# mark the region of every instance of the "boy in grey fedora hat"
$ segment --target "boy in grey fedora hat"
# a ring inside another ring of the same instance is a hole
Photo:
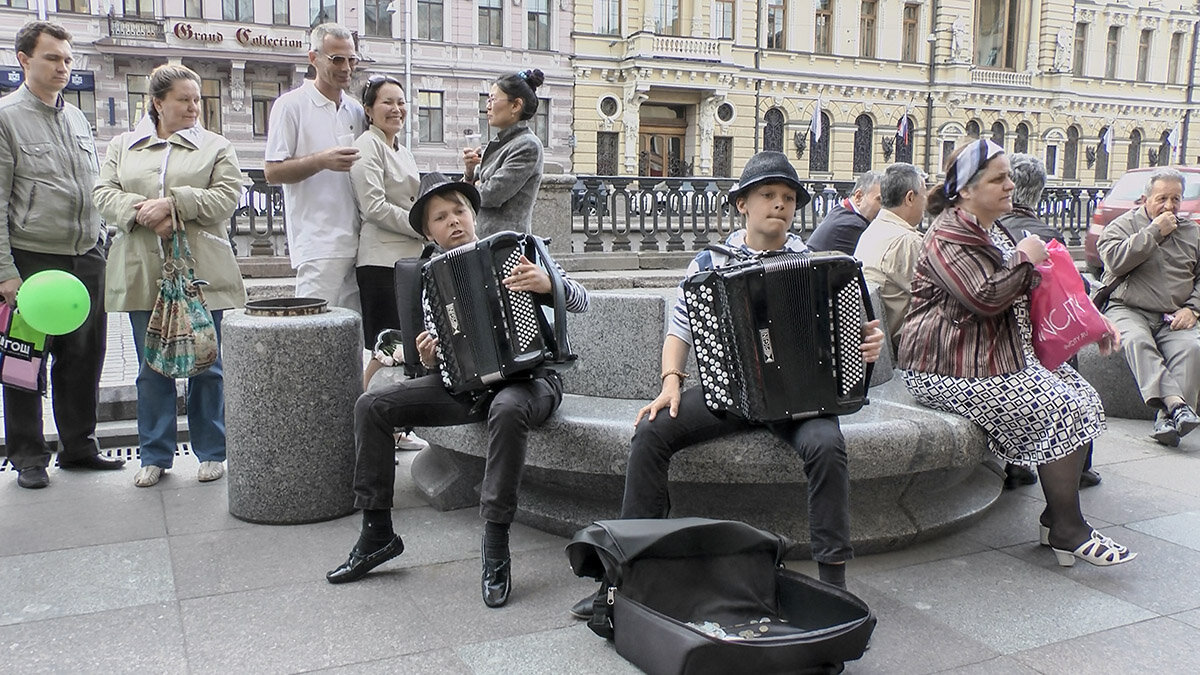
[[[363,510],[362,534],[345,562],[327,574],[327,581],[336,584],[356,581],[379,565],[402,554],[405,545],[394,531],[391,516],[395,475],[393,429],[413,426],[449,426],[487,420],[489,445],[480,493],[480,513],[485,521],[482,545],[482,598],[489,608],[506,604],[512,583],[508,530],[517,509],[517,492],[523,470],[529,429],[539,426],[560,406],[563,386],[556,372],[541,369],[528,378],[509,380],[496,385],[483,399],[450,395],[437,371],[437,335],[431,318],[426,312],[425,330],[415,338],[422,364],[434,373],[363,393],[355,405],[356,467],[354,479],[355,506]],[[422,177],[419,196],[409,211],[410,225],[441,249],[447,250],[476,242],[475,216],[480,204],[480,193],[469,183],[451,181],[438,172]],[[503,283],[509,290],[548,294],[552,284],[545,270],[523,257]],[[565,309],[572,312],[586,312],[589,302],[586,290],[558,269],[565,282]]]
[[[681,285],[662,350],[661,393],[638,413],[630,449],[621,518],[661,518],[669,516],[668,475],[671,456],[695,443],[753,428],[756,424],[734,417],[719,418],[706,407],[702,387],[682,388],[689,374],[684,371],[693,338]],[[844,441],[836,415],[768,425],[772,431],[791,444],[804,460],[809,483],[808,506],[813,558],[818,562],[821,580],[845,588],[844,562],[852,557],[849,528],[849,478]],[[766,251],[808,252],[800,237],[790,231],[796,209],[806,205],[810,198],[784,154],[770,151],[755,154],[747,163],[738,183],[730,192],[730,198],[744,219],[744,228],[732,232],[725,245],[747,257]],[[702,250],[689,265],[685,279],[701,271],[714,269],[739,261],[716,251]],[[879,358],[883,337],[878,320],[863,324],[862,356],[869,363]],[[589,618],[592,613],[592,596],[578,602],[570,612],[578,618]]]

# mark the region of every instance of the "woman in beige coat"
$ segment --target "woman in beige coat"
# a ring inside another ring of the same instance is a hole
[[[134,478],[138,487],[154,486],[173,462],[176,440],[175,382],[145,366],[143,350],[148,322],[158,291],[164,256],[172,231],[174,213],[188,240],[195,263],[195,276],[207,282],[203,294],[213,317],[219,342],[222,310],[244,306],[245,290],[226,230],[242,192],[242,178],[235,151],[228,140],[199,126],[201,78],[185,66],[163,65],[150,73],[151,109],[135,130],[113,138],[92,197],[105,220],[118,229],[108,256],[105,296],[107,312],[128,311],[137,353],[142,362],[136,381],[141,468]],[[200,464],[198,479],[203,482],[219,479],[224,474],[225,436],[222,363],[219,357],[212,367],[188,380],[187,405],[190,442]]]
[[[397,141],[407,114],[405,94],[399,82],[388,76],[372,76],[363,92],[361,100],[371,126],[353,143],[360,152],[360,159],[353,164],[350,174],[361,222],[356,274],[361,298],[365,346],[374,346],[380,330],[400,328],[394,285],[394,264],[398,259],[420,255],[425,239],[408,224],[408,213],[417,196],[419,185],[419,173],[412,153]]]

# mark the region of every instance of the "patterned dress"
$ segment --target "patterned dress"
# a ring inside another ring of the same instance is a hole
[[[1051,372],[1038,361],[1033,349],[1028,295],[1013,304],[1019,327],[1027,366],[1019,372],[990,377],[964,378],[904,370],[902,376],[909,391],[922,405],[965,416],[983,428],[988,437],[991,450],[1006,462],[1030,467],[1055,461],[1097,437],[1106,428],[1105,415],[1099,396],[1091,385],[1066,363]],[[1015,246],[996,228],[992,228],[991,239],[1007,261],[1015,252]]]

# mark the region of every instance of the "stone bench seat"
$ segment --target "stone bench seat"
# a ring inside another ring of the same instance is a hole
[[[1100,354],[1097,346],[1092,343],[1079,352],[1078,371],[1097,390],[1107,415],[1111,417],[1153,420],[1157,412],[1145,403],[1124,354],[1120,351],[1106,356]]]

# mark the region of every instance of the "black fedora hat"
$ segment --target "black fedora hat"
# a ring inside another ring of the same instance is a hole
[[[481,205],[481,200],[478,190],[470,183],[449,180],[444,174],[437,172],[430,172],[423,175],[420,180],[419,195],[409,211],[409,223],[412,228],[423,235],[429,237],[425,231],[425,209],[430,198],[451,191],[457,191],[468,199],[477,214]]]
[[[731,187],[729,194],[730,202],[734,201],[752,187],[759,184],[770,182],[784,183],[796,190],[797,209],[802,208],[810,202],[811,196],[801,183],[795,170],[784,153],[775,151],[762,151],[753,155],[747,162],[737,184]]]

